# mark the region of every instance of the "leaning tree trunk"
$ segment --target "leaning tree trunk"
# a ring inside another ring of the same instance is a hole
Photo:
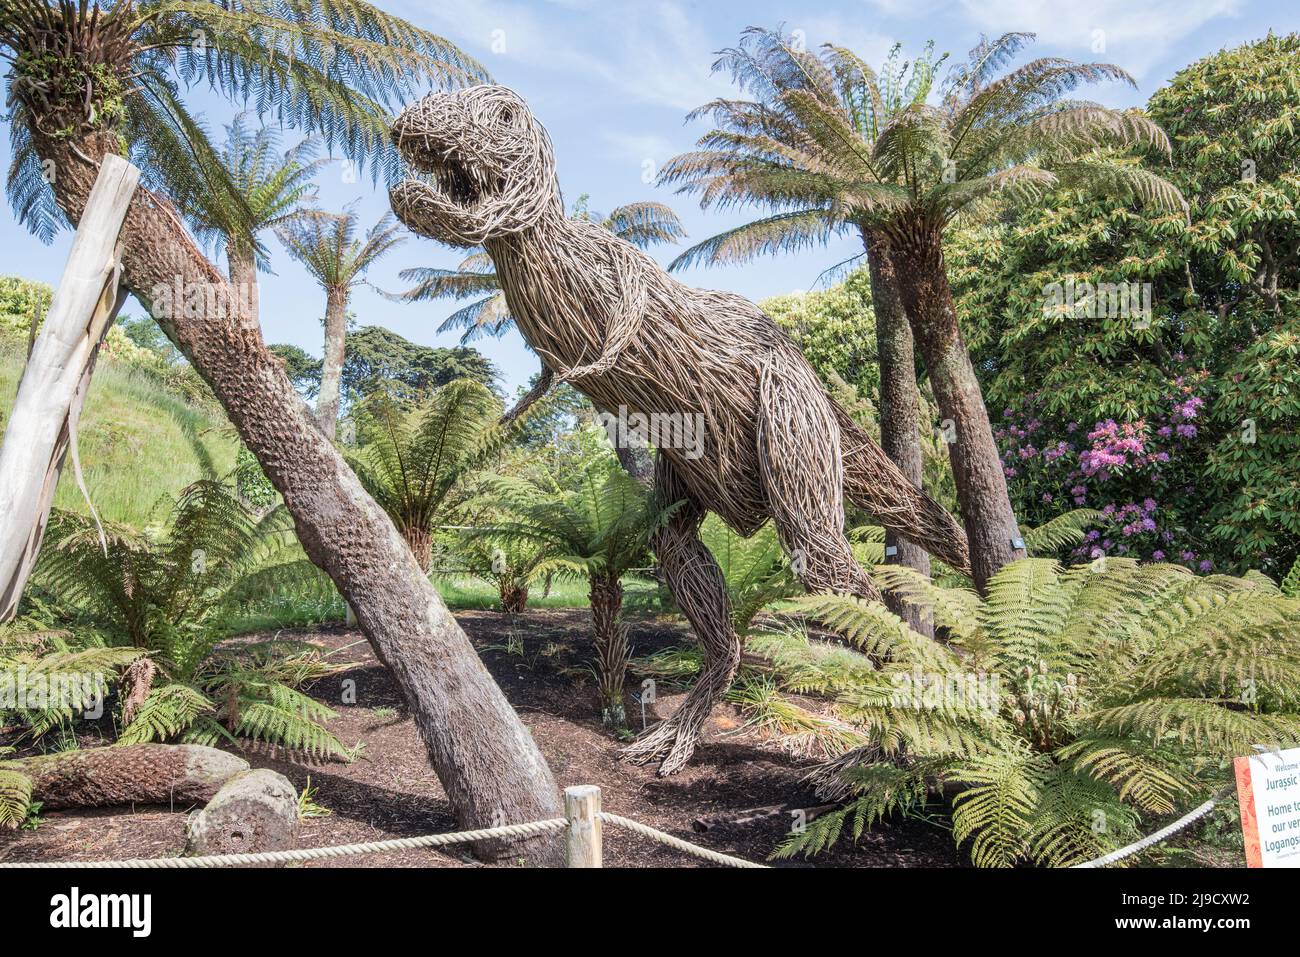
[[[77,235],[45,321],[29,352],[0,451],[0,621],[12,620],[36,560],[66,455],[71,451],[78,483],[81,479],[76,443],[77,428],[100,345],[125,297],[119,290],[118,236],[139,177],[139,171],[117,157],[97,176],[87,213]]]
[[[317,418],[325,435],[331,439],[335,438],[341,401],[341,377],[345,354],[346,332],[346,316],[348,297],[347,288],[331,287],[327,291],[324,352],[321,383],[317,404]]]
[[[124,281],[218,396],[236,429],[284,500],[307,556],[328,574],[356,614],[378,657],[390,668],[406,697],[434,767],[462,827],[475,828],[555,817],[560,813],[557,786],[542,755],[383,510],[368,495],[336,449],[324,435],[248,317],[159,309],[162,291],[178,286],[214,291],[218,300],[231,294],[222,274],[201,254],[170,205],[140,189],[131,205],[122,232]],[[74,144],[32,132],[40,156],[55,163],[55,195],[71,221],[78,222],[99,166],[77,155],[99,158],[116,149],[116,136],[89,133]],[[561,844],[550,837],[533,841],[480,848],[481,853],[558,863]]]
[[[904,224],[889,231],[890,246],[904,308],[923,357],[945,428],[961,513],[969,542],[972,572],[977,588],[983,591],[989,579],[1004,565],[1025,555],[1020,535],[978,379],[962,336],[946,271],[940,225],[929,223]]]
[[[227,252],[228,274],[231,286],[243,304],[250,322],[260,327],[260,294],[255,254],[242,243],[227,239]]]
[[[916,380],[913,338],[898,286],[895,267],[884,236],[864,232],[863,239],[866,247],[873,309],[875,321],[880,382],[879,416],[882,448],[888,457],[919,490],[923,486],[923,462],[919,436],[919,393]],[[929,555],[921,546],[886,530],[886,563],[905,565],[928,577],[931,569]],[[919,633],[933,638],[933,622],[920,606],[905,601],[894,592],[885,592],[886,605]]]
[[[630,649],[627,627],[622,618],[623,588],[617,576],[600,573],[591,575],[590,604],[592,609],[594,637],[597,653],[598,687],[604,725],[613,728],[625,728],[627,721],[623,697],[626,670],[630,660]]]

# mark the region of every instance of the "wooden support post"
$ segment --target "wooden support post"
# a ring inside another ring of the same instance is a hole
[[[567,866],[571,868],[603,868],[603,845],[601,813],[601,790],[598,786],[584,785],[566,788],[564,793],[566,817],[568,821],[567,842]]]
[[[117,248],[119,234],[141,172],[118,156],[105,156],[81,219],[65,269],[25,368],[0,450],[0,622],[13,618],[24,586],[34,565],[65,455],[71,449],[76,466],[75,431],[99,345],[126,295],[117,287],[120,266]]]

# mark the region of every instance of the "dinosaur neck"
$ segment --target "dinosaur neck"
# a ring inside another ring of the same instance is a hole
[[[601,282],[590,261],[584,267],[581,252],[584,238],[578,225],[560,213],[548,212],[529,229],[485,243],[518,330],[531,347],[551,366],[567,366],[590,360],[589,352],[595,346],[584,333],[590,321],[582,304],[584,291]]]

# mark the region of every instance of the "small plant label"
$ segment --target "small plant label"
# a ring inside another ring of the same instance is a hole
[[[1300,748],[1235,758],[1234,765],[1248,867],[1300,867]]]

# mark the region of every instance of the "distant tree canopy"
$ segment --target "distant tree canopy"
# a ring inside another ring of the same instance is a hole
[[[155,354],[167,363],[180,361],[181,355],[150,315],[136,316],[122,315],[117,319],[117,324],[125,338],[141,349]]]
[[[1282,575],[1300,550],[1300,321],[1300,76],[1294,68],[1300,37],[1292,34],[1225,51],[1187,67],[1152,97],[1148,110],[1173,141],[1172,169],[1161,170],[1181,188],[1190,205],[1190,216],[1155,216],[1065,190],[1005,221],[955,235],[947,251],[961,318],[968,331],[1020,515],[1030,525],[1075,505],[1112,509],[1113,524],[1096,529],[1086,551],[1181,561],[1202,570],[1256,567]],[[1139,296],[1114,296],[1116,286]]]
[[[29,280],[16,276],[0,276],[0,338],[15,339],[28,337],[34,312],[43,312],[48,307],[52,294],[52,288],[46,284]]]
[[[577,429],[593,420],[595,409],[589,399],[566,382],[561,382],[558,386],[554,386],[543,400],[533,408],[519,427],[518,444],[530,450],[541,450],[563,443],[566,437]],[[528,384],[518,389],[516,399],[522,398],[537,382],[539,372],[530,377]]]
[[[457,379],[471,379],[492,388],[498,377],[497,370],[489,360],[473,347],[458,346],[450,349],[426,346],[411,342],[393,331],[377,326],[366,326],[347,334],[345,360],[342,373],[342,388],[345,399],[351,403],[382,389],[401,397],[415,399]],[[309,397],[315,395],[320,383],[321,362],[299,347],[287,343],[269,347],[285,363],[286,371],[297,388]]]
[[[866,398],[875,398],[879,388],[879,367],[869,279],[866,268],[851,273],[841,282],[827,289],[772,297],[763,301],[761,306],[795,341],[825,382],[832,382],[831,371]]]

